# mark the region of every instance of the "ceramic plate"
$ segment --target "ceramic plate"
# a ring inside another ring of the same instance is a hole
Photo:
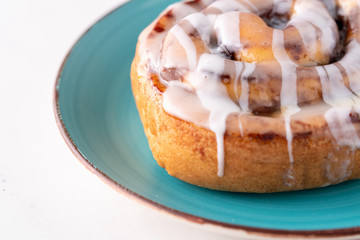
[[[108,14],[90,28],[73,47],[60,70],[55,89],[55,109],[59,127],[71,149],[78,157],[85,164],[104,180],[123,192],[128,193],[158,208],[200,223],[245,233],[273,236],[298,236],[333,237],[346,236],[352,238],[360,234],[360,181],[352,181],[337,185],[319,189],[286,193],[264,194],[229,193],[205,189],[190,185],[170,176],[156,164],[149,149],[132,95],[129,76],[131,62],[134,55],[138,35],[172,0],[133,0]]]

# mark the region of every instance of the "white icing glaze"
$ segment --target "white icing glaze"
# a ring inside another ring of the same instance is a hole
[[[217,146],[218,152],[217,151],[218,163],[218,176],[223,176],[224,172],[224,134],[226,130],[226,121],[228,116],[232,113],[236,113],[240,111],[239,107],[231,100],[227,94],[225,86],[220,82],[218,80],[216,76],[223,72],[225,65],[224,59],[218,56],[205,53],[200,56],[196,74],[189,76],[189,80],[195,88],[201,102],[205,109],[206,109],[210,112],[209,119],[209,127],[216,135]]]
[[[315,67],[319,75],[322,87],[324,101],[332,107],[326,112],[324,116],[329,126],[331,132],[339,145],[345,145],[349,146],[353,149],[360,148],[360,140],[356,132],[356,130],[351,121],[350,114],[354,108],[358,111],[360,99],[356,96],[343,84],[341,72],[339,70],[335,65],[328,65],[324,67]]]
[[[296,65],[289,57],[285,49],[284,44],[284,36],[282,31],[275,29],[273,32],[273,43],[272,48],[275,59],[277,60],[281,67],[283,82],[282,80],[281,92],[280,96],[281,106],[285,108],[281,110],[286,113],[288,107],[297,107],[297,90],[296,85],[297,81],[296,70]]]
[[[288,151],[290,163],[290,170],[292,170],[293,166],[294,160],[292,152],[292,139],[293,137],[291,129],[291,116],[300,110],[297,104],[297,87],[296,64],[292,62],[287,53],[284,47],[284,40],[283,31],[275,29],[273,32],[273,45],[272,47],[274,56],[280,65],[282,74],[282,83],[280,96],[281,110],[284,116],[285,124],[285,128]],[[291,176],[292,171],[289,172],[289,178],[293,178],[292,174]],[[292,184],[292,181],[288,183],[288,184]]]
[[[360,76],[359,68],[360,64],[360,54],[358,54],[360,51],[360,44],[355,40],[353,40],[348,44],[347,49],[347,53],[339,62],[339,63],[345,70],[348,77],[349,82],[351,90],[356,94],[359,96],[360,92],[360,80],[359,82]]]
[[[171,81],[168,86],[163,96],[163,107],[166,112],[172,115],[189,122],[195,122],[199,125],[203,127],[208,128],[209,124],[208,121],[209,115],[209,111],[204,108],[197,94],[194,94],[193,90],[187,86],[187,85],[177,81]]]
[[[225,13],[231,11],[249,11],[249,9],[244,5],[238,1],[234,0],[220,0],[216,1],[209,6],[209,8],[212,7],[219,9],[221,12]]]
[[[255,64],[247,63],[242,63],[244,64],[244,68],[242,73],[240,77],[241,83],[241,93],[239,99],[239,104],[243,113],[249,113],[249,102],[248,104],[249,90],[248,82],[247,80],[250,75],[254,72],[255,68]]]
[[[349,169],[349,165],[350,167],[351,160],[347,159],[349,160],[344,161],[344,163],[338,168],[331,167],[331,163],[326,166],[326,177],[329,179],[330,183],[328,184],[334,183],[338,183],[343,181],[350,176],[352,171],[350,170]]]
[[[242,112],[243,113],[247,113],[248,109],[248,97],[247,99],[248,93],[248,84],[244,77],[245,64],[242,62],[234,62],[235,64],[235,77],[234,92],[238,100],[240,96],[241,98],[242,96],[242,101],[240,98],[239,102],[240,108]],[[243,136],[243,126],[241,120],[241,118],[239,118],[239,127],[241,136]],[[241,93],[239,96],[238,89],[238,83],[241,78]],[[242,83],[246,81],[246,84]]]
[[[349,115],[352,111],[351,107],[334,107],[326,112],[324,116],[328,123],[331,132],[339,145],[345,145],[350,147],[354,150],[360,147],[360,140],[352,123]]]
[[[289,23],[289,25],[296,27],[301,37],[305,47],[308,53],[310,58],[313,60],[317,49],[316,35],[316,31],[315,26],[308,22],[309,21],[304,21],[298,18],[294,17]]]
[[[167,32],[165,31],[157,34],[151,38],[147,38],[153,29],[158,19],[159,19],[171,11],[175,19],[180,19],[192,13],[196,12],[196,10],[190,6],[182,3],[183,2],[178,2],[168,6],[156,20],[142,32],[139,38],[139,51],[142,52],[143,57],[144,61],[150,60],[151,66],[154,69],[160,69],[160,55],[162,47],[162,39],[166,36]],[[147,64],[146,62],[142,64]]]
[[[238,88],[238,83],[240,79],[241,75],[244,70],[244,63],[242,62],[234,62],[235,64],[234,63],[235,69],[235,77],[234,82],[235,80],[234,87],[234,92],[236,96],[236,97],[238,100],[241,95],[239,95]],[[241,84],[242,88],[244,87]]]
[[[292,5],[293,1],[291,0],[273,0],[273,12],[279,14],[283,14],[288,13]]]
[[[337,43],[337,39],[339,38],[338,33],[337,27],[334,21],[327,11],[323,3],[319,1],[315,0],[311,1],[312,0],[297,0],[294,6],[295,13],[292,18],[297,20],[306,21],[316,26],[321,33],[319,39],[321,43],[322,52],[328,55],[332,53]],[[313,32],[308,35],[312,38],[316,37]],[[304,34],[300,33],[304,39]]]
[[[191,70],[193,70],[196,68],[197,58],[197,54],[196,47],[194,43],[191,39],[184,31],[180,26],[176,25],[170,30],[170,33],[174,34],[177,39],[179,42],[183,47],[186,52],[188,62],[190,71]]]
[[[233,51],[237,50],[241,48],[240,36],[239,23],[240,25],[239,18],[239,13],[237,12],[230,12],[228,13],[222,14],[217,17],[215,23],[214,27],[218,41],[219,43],[224,45]]]
[[[245,3],[252,8],[252,11],[251,12],[259,13],[259,11],[257,7],[249,0],[243,0],[244,4]]]
[[[194,13],[184,18],[184,20],[188,20],[190,22],[200,35],[201,39],[207,44],[211,43],[210,42],[210,37],[213,27],[214,16],[209,16],[205,15],[202,13]]]

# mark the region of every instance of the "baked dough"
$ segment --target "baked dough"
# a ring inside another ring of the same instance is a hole
[[[360,79],[357,67],[360,63],[359,24],[360,9],[356,1],[340,1],[338,5],[330,1],[323,2],[316,0],[279,1],[241,0],[203,0],[181,2],[170,6],[150,25],[141,33],[131,71],[132,89],[149,144],[155,159],[171,175],[189,183],[208,188],[227,191],[250,192],[272,192],[297,190],[321,187],[360,177],[359,100]]]

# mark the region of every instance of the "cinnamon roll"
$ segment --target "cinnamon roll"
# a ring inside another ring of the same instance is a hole
[[[321,187],[360,177],[360,68],[360,5],[356,0],[192,0],[175,3],[162,12],[160,16],[141,33],[131,71],[132,89],[149,144],[155,159],[171,175],[189,183],[208,188],[227,191],[250,192],[270,192],[298,190]]]

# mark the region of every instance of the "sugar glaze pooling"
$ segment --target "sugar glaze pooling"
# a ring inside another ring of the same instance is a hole
[[[249,78],[263,70],[266,63],[282,78],[279,99],[279,109],[274,108],[273,111],[279,111],[284,123],[283,135],[287,141],[290,166],[285,178],[285,184],[293,185],[296,180],[293,175],[292,169],[295,162],[292,152],[292,144],[293,136],[291,122],[292,117],[301,113],[302,107],[299,103],[297,84],[300,70],[313,68],[320,80],[323,99],[327,109],[324,114],[330,131],[338,144],[350,146],[354,150],[360,147],[360,141],[349,115],[353,112],[359,113],[360,108],[358,93],[360,89],[360,79],[355,71],[360,62],[360,45],[356,34],[348,39],[346,54],[339,62],[328,64],[339,42],[339,31],[333,18],[336,13],[335,1],[325,1],[326,5],[316,0],[299,0],[295,1],[283,0],[266,1],[246,0],[202,0],[181,2],[169,6],[140,36],[140,52],[143,63],[159,74],[159,79],[167,88],[163,95],[163,108],[169,114],[209,129],[215,133],[217,142],[218,176],[224,176],[224,134],[226,130],[226,121],[230,115],[257,114],[250,102],[249,95],[250,91]],[[271,56],[263,62],[255,60],[248,62],[241,59],[247,57],[246,39],[242,35],[241,27],[247,24],[240,19],[247,14],[262,15],[268,13],[272,16],[290,13],[294,9],[283,29],[273,29],[270,42]],[[308,61],[302,62],[289,55],[287,48],[288,40],[284,31],[295,29],[306,52]],[[346,0],[341,2],[337,13],[345,18],[350,18],[353,1]],[[234,96],[230,97],[226,84],[232,80]],[[162,18],[167,18],[173,25],[159,27]],[[240,116],[239,121],[239,129],[242,137],[245,133]],[[348,79],[350,91],[344,82],[343,78]]]

